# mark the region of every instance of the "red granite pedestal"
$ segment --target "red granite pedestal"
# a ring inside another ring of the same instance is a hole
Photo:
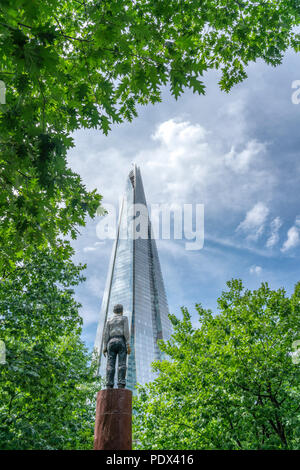
[[[132,392],[127,389],[106,389],[98,392],[97,397],[96,414],[94,440],[94,450],[132,450]]]

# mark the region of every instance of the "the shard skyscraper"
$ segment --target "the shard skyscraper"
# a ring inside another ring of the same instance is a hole
[[[155,240],[152,235],[151,224],[147,208],[140,170],[135,164],[127,177],[126,188],[120,211],[117,235],[112,252],[102,304],[95,343],[95,350],[99,356],[98,373],[105,378],[106,360],[103,355],[103,333],[105,322],[113,314],[113,306],[119,303],[123,304],[124,314],[128,316],[131,339],[131,353],[128,357],[126,387],[133,390],[136,383],[143,384],[154,379],[155,375],[151,369],[151,363],[155,360],[161,360],[161,353],[156,342],[160,339],[169,339],[171,332],[171,325],[168,315],[169,311]]]

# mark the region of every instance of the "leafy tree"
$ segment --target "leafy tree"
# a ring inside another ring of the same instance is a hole
[[[177,98],[187,86],[204,95],[205,87],[201,77],[208,69],[221,69],[220,88],[228,92],[235,84],[246,78],[246,66],[259,58],[274,66],[280,64],[284,53],[290,47],[299,52],[299,35],[292,30],[300,21],[299,0],[205,0],[136,0],[44,0],[40,2],[25,0],[2,0],[0,7],[0,38],[1,62],[0,79],[6,84],[6,104],[1,106],[0,140],[1,144],[0,183],[1,230],[0,237],[2,271],[11,270],[19,260],[31,254],[34,246],[41,248],[55,244],[59,233],[69,233],[76,238],[76,226],[84,223],[85,214],[93,216],[99,204],[100,196],[86,190],[79,177],[67,167],[66,158],[67,150],[74,144],[70,134],[79,127],[100,128],[106,135],[112,124],[134,119],[137,105],[161,101],[161,87],[169,82],[172,94]]]
[[[190,314],[183,308],[183,319],[179,320],[174,315],[170,316],[174,327],[174,333],[169,341],[162,343],[161,348],[171,359],[155,364],[155,369],[161,373],[155,381],[140,389],[139,395],[135,402],[135,439],[138,448],[151,449],[300,449],[300,369],[291,356],[293,341],[299,339],[300,301],[300,282],[296,287],[293,295],[289,299],[283,289],[271,290],[266,283],[253,292],[244,289],[241,280],[233,280],[228,283],[229,291],[223,292],[218,301],[220,312],[214,316],[211,311],[196,305],[200,323],[200,328],[192,327]]]
[[[50,250],[37,252],[27,262],[20,265],[0,285],[0,337],[6,344],[6,363],[0,365],[0,449],[88,449],[93,447],[93,428],[95,409],[95,392],[100,388],[100,381],[94,377],[89,354],[80,338],[82,321],[78,313],[79,304],[74,301],[72,287],[83,279],[81,273],[83,266],[76,267],[71,262],[64,259],[64,249],[59,253],[54,254]]]

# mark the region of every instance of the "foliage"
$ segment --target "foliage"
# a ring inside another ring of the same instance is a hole
[[[174,333],[169,341],[160,346],[170,359],[155,363],[155,369],[161,373],[154,382],[140,388],[140,393],[135,402],[135,439],[138,448],[149,449],[300,449],[300,366],[292,362],[291,354],[293,341],[299,339],[300,301],[300,282],[296,287],[293,295],[289,299],[283,289],[271,290],[266,283],[253,292],[244,289],[241,281],[233,280],[228,283],[229,291],[223,292],[218,301],[220,313],[214,316],[211,311],[196,305],[200,323],[199,329],[192,326],[191,317],[186,309],[182,309],[183,319],[179,320],[173,314],[171,318],[174,328]]]
[[[227,91],[246,77],[247,63],[261,59],[274,66],[278,65],[288,47],[299,50],[299,34],[293,32],[293,27],[299,24],[299,0],[267,0],[260,2],[249,0],[168,0],[44,0],[40,2],[25,0],[2,0],[0,8],[0,38],[1,62],[0,79],[6,84],[6,104],[1,105],[1,121],[0,134],[1,150],[0,173],[1,195],[0,268],[9,271],[23,258],[31,255],[33,249],[56,245],[58,233],[76,235],[76,226],[84,224],[85,214],[93,216],[99,204],[100,196],[86,190],[79,177],[68,168],[66,158],[67,150],[74,144],[70,134],[80,127],[101,129],[106,135],[112,124],[133,119],[138,104],[154,103],[161,100],[161,87],[168,83],[176,99],[187,86],[202,95],[206,90],[201,76],[210,69],[221,69],[220,88]]]
[[[83,266],[76,267],[71,262],[64,259],[64,248],[60,252],[42,251],[32,255],[31,259],[16,268],[13,273],[0,283],[0,337],[6,343],[6,364],[0,364],[0,449],[48,449],[93,448],[93,428],[95,408],[95,392],[100,388],[99,379],[94,378],[89,355],[80,338],[82,320],[78,313],[79,304],[74,301],[72,287],[83,279],[81,273]]]

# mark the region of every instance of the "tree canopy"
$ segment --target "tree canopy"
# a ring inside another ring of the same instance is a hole
[[[285,52],[290,47],[299,50],[299,35],[292,30],[300,21],[300,6],[297,0],[266,0],[262,2],[247,0],[169,0],[106,0],[46,0],[39,2],[24,0],[2,0],[0,8],[0,41],[1,61],[0,78],[6,85],[6,104],[1,105],[0,143],[1,147],[0,184],[1,229],[0,236],[2,272],[12,269],[17,261],[30,254],[35,247],[56,246],[59,233],[76,236],[77,225],[83,225],[86,214],[94,215],[101,198],[96,191],[88,192],[78,176],[68,168],[66,160],[67,151],[73,144],[71,133],[80,127],[98,128],[106,134],[113,123],[131,120],[137,115],[137,105],[160,102],[162,86],[169,84],[172,94],[177,98],[187,86],[200,94],[206,93],[202,76],[210,69],[220,69],[220,88],[228,92],[233,85],[246,78],[246,66],[259,58],[274,66],[279,65]]]
[[[155,363],[155,369],[161,373],[155,381],[142,388],[134,404],[135,438],[137,448],[150,449],[300,449],[300,365],[292,359],[293,342],[299,340],[300,308],[300,282],[296,287],[292,296],[288,297],[283,289],[271,290],[266,283],[254,292],[244,289],[241,281],[233,280],[228,283],[229,290],[222,293],[218,301],[220,312],[214,316],[210,310],[204,310],[200,304],[196,305],[200,324],[199,329],[192,325],[191,316],[186,309],[182,309],[183,318],[179,320],[172,314],[171,318],[174,328],[174,333],[169,341],[161,344],[161,349],[169,356],[167,360]]]
[[[95,396],[101,385],[101,380],[95,377],[90,356],[80,337],[82,320],[78,313],[79,304],[73,300],[73,288],[83,279],[81,273],[83,266],[77,267],[57,254],[47,250],[38,252],[11,273],[8,278],[0,283],[0,336],[6,347],[6,362],[0,365],[0,449],[92,449],[95,413]]]

